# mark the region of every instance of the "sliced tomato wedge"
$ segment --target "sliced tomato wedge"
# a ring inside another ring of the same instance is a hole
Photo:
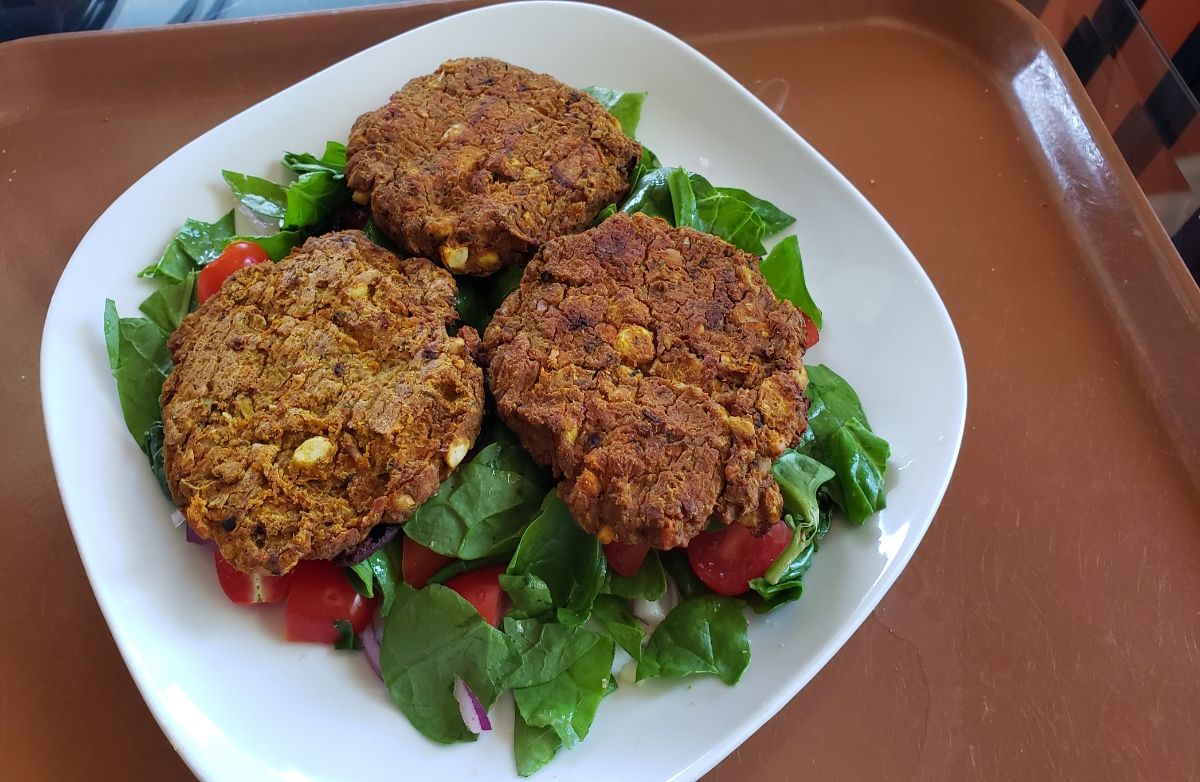
[[[818,328],[813,320],[805,313],[801,312],[805,330],[804,335],[803,346],[806,350],[814,346],[818,342],[820,337]]]
[[[604,545],[604,551],[609,567],[615,572],[624,577],[632,577],[639,571],[647,555],[650,548],[649,544],[627,544],[615,542]]]
[[[454,559],[438,553],[406,536],[403,542],[402,551],[402,575],[406,583],[417,589],[423,588],[428,582],[430,578]]]
[[[223,558],[218,550],[214,550],[214,561],[218,580],[227,597],[234,603],[241,605],[279,602],[287,597],[292,578],[291,573],[280,576],[265,574],[246,574],[236,569]]]
[[[460,575],[446,581],[445,586],[455,591],[474,606],[485,621],[494,626],[498,626],[508,607],[508,599],[497,578],[507,569],[502,564],[483,568]]]
[[[253,242],[241,241],[229,243],[219,256],[201,270],[196,281],[196,294],[199,302],[203,302],[216,293],[227,278],[240,269],[270,260],[269,254],[259,245]]]
[[[787,546],[792,536],[792,531],[785,523],[779,522],[761,537],[755,537],[749,529],[740,525],[734,525],[719,531],[702,533],[687,544],[687,556],[692,569],[702,582],[716,593],[730,596],[739,595],[749,590],[749,581],[762,576]]]
[[[295,569],[285,612],[285,635],[288,641],[333,644],[338,638],[335,622],[348,621],[354,633],[358,634],[364,630],[375,610],[377,600],[362,597],[352,586],[343,569],[327,561],[301,561]]]

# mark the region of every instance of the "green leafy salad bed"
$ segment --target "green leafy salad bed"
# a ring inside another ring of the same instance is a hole
[[[363,619],[335,615],[319,621],[338,649],[363,650],[398,707],[418,731],[437,742],[473,741],[489,727],[487,710],[509,689],[515,703],[515,758],[519,774],[531,774],[586,737],[605,696],[646,679],[714,675],[729,686],[737,683],[751,661],[747,607],[761,615],[800,597],[804,578],[835,514],[858,525],[884,506],[884,475],[890,447],[872,431],[855,391],[833,369],[808,366],[809,425],[799,444],[775,461],[773,472],[784,496],[783,548],[741,596],[714,593],[692,567],[687,550],[650,551],[629,575],[619,575],[596,538],[580,530],[555,492],[552,476],[535,462],[491,412],[473,452],[403,527],[403,534],[353,567],[338,571]],[[251,241],[276,262],[308,237],[334,229],[336,213],[350,207],[350,193],[344,183],[345,147],[330,141],[321,155],[285,153],[287,185],[228,171],[222,173],[243,213],[268,230],[257,236],[235,236],[234,211],[212,223],[188,219],[157,260],[139,273],[155,286],[135,317],[119,317],[112,299],[105,304],[103,332],[125,422],[166,493],[160,390],[172,367],[166,339],[197,304],[197,277],[234,242]],[[818,329],[824,326],[822,313],[807,290],[797,239],[788,235],[767,252],[763,241],[787,228],[795,218],[741,189],[715,186],[698,174],[666,166],[646,148],[622,203],[610,205],[597,222],[617,211],[641,212],[710,233],[762,258],[760,269],[778,297],[794,303]],[[494,310],[521,280],[519,267],[488,278],[458,277],[458,308],[462,321],[483,332]],[[588,89],[634,136],[646,95]],[[507,613],[496,603],[493,624],[483,618],[485,599],[457,586],[465,576],[496,571]],[[283,600],[288,590],[255,581],[250,599],[238,599],[222,574],[222,584],[237,603]],[[419,551],[438,568],[426,578],[413,579],[406,570]],[[395,249],[368,221],[364,229],[375,242]],[[288,599],[290,639],[297,586]]]

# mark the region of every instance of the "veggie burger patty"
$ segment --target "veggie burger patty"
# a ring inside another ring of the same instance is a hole
[[[806,374],[802,361],[805,326],[799,309],[775,296],[758,267],[759,259],[716,237],[639,214],[618,213],[594,229],[548,242],[526,268],[519,288],[500,306],[485,334],[484,347],[490,361],[488,376],[501,416],[533,456],[562,478],[558,491],[580,525],[604,542],[647,543],[663,549],[685,544],[711,522],[741,524],[763,533],[781,518],[782,498],[771,472],[772,461],[798,440],[806,426]]]
[[[165,469],[170,491],[195,532],[218,543],[222,556],[242,572],[286,573],[302,559],[328,559],[356,548],[383,521],[400,522],[437,490],[440,483],[462,459],[480,431],[484,396],[481,371],[474,363],[462,338],[449,336],[446,326],[457,320],[453,277],[424,258],[399,259],[356,230],[313,237],[278,264],[261,264],[239,271],[184,321],[167,343],[176,364],[162,389]]]
[[[626,195],[630,171],[641,155],[640,146],[622,132],[619,122],[592,97],[545,75],[490,58],[448,60],[434,73],[411,80],[382,107],[360,117],[353,126],[347,147],[346,179],[360,204],[369,202],[375,224],[409,253],[437,258],[454,273],[487,274],[522,261],[549,239],[586,228],[602,209]]]

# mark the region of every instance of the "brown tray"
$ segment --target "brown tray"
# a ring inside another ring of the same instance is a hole
[[[858,186],[900,233],[934,280],[957,326],[966,357],[971,397],[962,456],[938,518],[904,575],[868,621],[806,689],[707,778],[713,780],[978,778],[1181,779],[1200,774],[1200,679],[1196,676],[1200,619],[1200,295],[1050,35],[1011,0],[655,1],[629,9],[687,39],[760,94]],[[113,646],[80,566],[56,492],[40,419],[37,354],[44,312],[61,269],[84,232],[112,200],[160,159],[219,121],[292,82],[386,37],[475,4],[454,2],[163,29],[29,39],[0,46],[0,312],[4,315],[0,469],[0,593],[9,603],[0,652],[0,766],[8,779],[187,779],[188,771],[155,726]]]

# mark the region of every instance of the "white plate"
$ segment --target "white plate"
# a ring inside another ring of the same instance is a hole
[[[358,656],[283,642],[280,611],[233,608],[222,597],[209,558],[185,543],[140,451],[123,426],[101,334],[103,297],[110,296],[130,315],[150,288],[133,275],[159,252],[185,218],[215,219],[233,204],[219,173],[224,168],[277,177],[281,151],[321,150],[325,140],[343,138],[357,115],[384,102],[393,89],[453,56],[490,55],[554,75],[567,83],[649,91],[639,137],[665,161],[699,171],[715,183],[746,188],[794,214],[811,289],[826,313],[826,329],[810,360],[831,365],[857,388],[875,429],[893,445],[887,509],[860,529],[836,522],[807,578],[804,598],[764,618],[752,618],[752,664],[740,685],[730,689],[713,678],[623,688],[604,702],[588,740],[554,760],[539,779],[693,780],[718,762],[794,696],[853,633],[899,575],[928,527],[951,475],[963,431],[967,390],[961,350],[946,310],[919,264],[871,205],[805,141],[712,62],[664,31],[622,13],[579,4],[529,3],[491,7],[453,17],[404,34],[327,69],[227,121],[169,157],[118,198],[85,236],[62,275],[47,316],[42,349],[42,389],[48,439],[65,508],[95,594],[127,664],[155,717],[190,767],[203,779],[404,779],[514,778],[509,704],[496,707],[497,729],[474,744],[443,748],[415,733]]]

